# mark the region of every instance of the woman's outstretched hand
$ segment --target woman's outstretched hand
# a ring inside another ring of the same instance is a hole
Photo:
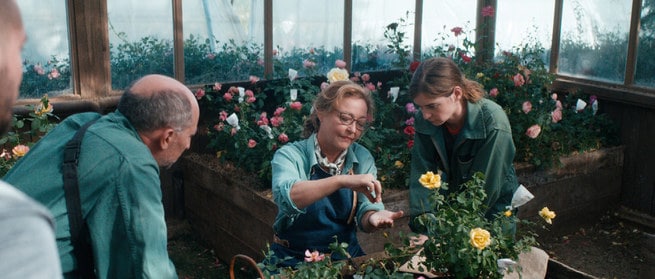
[[[387,210],[380,210],[370,215],[368,219],[369,224],[374,228],[378,229],[387,228],[393,227],[395,220],[400,218],[404,215],[404,211],[399,211],[395,212]]]

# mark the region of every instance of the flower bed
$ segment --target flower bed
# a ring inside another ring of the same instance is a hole
[[[236,254],[245,254],[258,260],[262,259],[267,243],[272,243],[272,225],[278,209],[270,197],[270,190],[263,190],[257,178],[229,164],[221,163],[211,155],[194,154],[182,157],[181,162],[184,178],[185,210],[186,216],[194,229],[213,248],[220,259],[227,261]],[[519,217],[535,216],[543,205],[557,211],[557,218],[549,228],[550,232],[555,232],[567,224],[607,210],[618,202],[623,161],[623,147],[616,147],[578,154],[563,158],[563,167],[557,170],[545,171],[534,171],[534,166],[523,164],[516,164],[519,179],[535,196],[534,200],[519,208]],[[359,233],[360,242],[367,253],[374,253],[382,251],[386,242],[399,243],[398,232],[408,232],[408,216],[400,220],[393,228],[371,234]],[[407,190],[393,190],[384,193],[384,203],[391,209],[409,211]]]

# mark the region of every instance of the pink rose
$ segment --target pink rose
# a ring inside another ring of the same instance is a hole
[[[530,101],[525,101],[522,105],[522,109],[525,114],[528,114],[532,109],[532,105]]]
[[[337,68],[344,69],[346,66],[347,65],[345,61],[339,59],[335,61],[335,65]]]
[[[563,105],[562,105],[561,101],[557,100],[559,101],[556,101],[555,106],[556,104],[556,109],[562,110],[563,109]]]
[[[562,118],[562,111],[559,109],[555,109],[551,114],[551,118],[553,123],[558,123]]]
[[[254,97],[248,97],[246,100],[247,103],[252,103],[256,101],[256,98]]]
[[[414,125],[415,120],[414,117],[411,117],[405,121],[405,125],[410,126]]]
[[[311,251],[307,250],[305,252],[305,262],[317,262],[322,261],[325,257],[325,255],[320,253],[317,251],[309,252]]]
[[[231,136],[233,136],[237,133],[237,129],[234,127],[232,127],[230,132]]]
[[[417,111],[413,103],[407,103],[405,106],[406,111],[411,114],[415,113]]]
[[[33,66],[33,70],[39,75],[44,75],[45,73],[45,71],[43,67],[39,64]]]
[[[48,79],[58,79],[56,78],[60,77],[60,75],[59,71],[55,68],[54,67],[48,75]]]
[[[278,137],[278,141],[279,141],[284,144],[285,142],[286,144],[289,140],[288,136],[284,133],[281,133]]]
[[[269,123],[269,121],[267,117],[267,113],[266,112],[262,112],[259,118],[260,119],[256,122],[258,126],[262,126],[270,124]]]
[[[322,82],[320,86],[321,91],[322,90],[324,90],[330,85],[326,82]]]
[[[257,83],[260,79],[259,77],[251,75],[250,77],[249,75],[249,81],[252,83],[250,84],[254,84]]]
[[[285,110],[285,108],[279,107],[274,111],[274,116],[280,116]]]
[[[537,124],[533,125],[527,129],[525,134],[530,138],[535,139],[539,135],[541,131],[541,127]]]
[[[408,140],[407,145],[407,146],[410,150],[412,148],[414,144],[414,140]]]
[[[375,85],[371,84],[373,83],[367,82],[366,85],[365,85],[368,90],[373,91],[376,89]]]
[[[499,92],[497,88],[492,88],[489,93],[490,96],[494,98],[498,95]]]
[[[310,60],[306,59],[303,62],[303,67],[308,69],[310,68],[314,68],[316,65],[316,63]]]
[[[514,77],[513,75],[513,80],[515,87],[520,87],[524,85],[525,84],[525,80],[523,76],[519,73],[517,73]]]
[[[370,79],[370,75],[368,74],[363,74],[361,77],[363,82],[368,82]]]
[[[464,30],[460,27],[455,27],[451,29],[451,33],[452,31],[456,37],[460,35],[463,31]]]
[[[222,88],[222,84],[217,82],[215,84],[214,82],[213,90],[216,91],[220,91]]]
[[[219,118],[221,121],[225,121],[226,120],[228,116],[227,112],[223,110],[224,111],[219,112]]]
[[[255,140],[251,139],[249,139],[248,142],[248,148],[254,148],[257,144],[257,142]]]
[[[278,127],[283,123],[284,119],[284,118],[279,116],[275,116],[270,119],[271,126]]]
[[[300,111],[302,108],[302,103],[298,101],[297,101],[290,103],[290,108],[294,110]]]
[[[194,94],[197,100],[199,100],[205,95],[205,91],[202,89],[198,89],[195,94]]]
[[[224,100],[227,102],[228,102],[232,101],[233,97],[233,95],[229,93],[225,93],[223,96]]]

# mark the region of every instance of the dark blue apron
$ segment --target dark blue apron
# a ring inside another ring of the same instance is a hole
[[[306,250],[324,253],[330,253],[329,244],[335,242],[334,236],[337,236],[338,241],[348,243],[348,251],[352,258],[365,255],[356,238],[356,225],[354,221],[348,224],[348,220],[352,209],[353,199],[353,190],[342,188],[310,205],[305,209],[306,213],[300,215],[288,229],[283,232],[278,232],[277,236],[283,241],[288,243],[288,248],[276,242],[271,245],[271,249],[280,261],[286,257],[293,257],[278,264],[279,267],[293,267],[300,261],[304,260]],[[331,176],[319,167],[315,165],[310,180],[317,180]],[[345,258],[341,255],[334,254],[330,257],[334,260],[341,260]]]

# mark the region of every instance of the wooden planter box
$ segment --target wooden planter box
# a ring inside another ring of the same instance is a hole
[[[212,247],[219,258],[227,262],[236,254],[245,254],[259,261],[263,256],[267,243],[272,243],[272,225],[278,209],[270,197],[270,191],[256,191],[252,186],[259,182],[251,175],[232,167],[219,165],[208,155],[189,154],[181,159],[184,183],[185,214],[192,227],[199,233],[200,237]],[[535,195],[534,199],[519,209],[520,217],[537,216],[537,212],[545,205],[558,214],[550,231],[555,231],[562,225],[594,214],[604,212],[619,202],[623,159],[623,147],[616,147],[564,158],[562,168],[548,171],[534,171],[529,165],[517,165],[519,180]],[[408,232],[408,217],[404,217],[391,229],[370,234],[360,232],[358,236],[363,249],[369,254],[382,251],[385,243],[392,242],[397,244],[399,231]],[[385,192],[384,200],[386,207],[391,210],[402,210],[409,214],[408,195],[407,189]]]

